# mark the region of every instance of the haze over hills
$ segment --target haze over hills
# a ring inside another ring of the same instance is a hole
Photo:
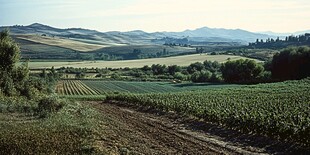
[[[257,38],[261,39],[265,39],[269,37],[276,37],[274,36],[259,33],[255,33],[239,29],[234,29],[212,28],[204,27],[193,30],[187,30],[180,32],[162,32],[148,33],[141,30],[138,30],[126,32],[113,31],[109,32],[100,32],[95,30],[91,30],[79,28],[73,28],[63,29],[55,28],[50,26],[37,23],[26,26],[19,26],[17,25],[8,27],[13,34],[43,34],[47,35],[54,36],[64,37],[72,39],[79,39],[77,40],[85,39],[85,41],[93,41],[93,43],[104,44],[135,44],[161,44],[166,40],[159,40],[165,38],[174,38],[178,39],[182,38],[186,38],[190,41],[197,42],[239,42],[244,44],[255,41]],[[0,30],[7,27],[2,26]]]
[[[250,42],[254,42],[258,39],[277,38],[277,36],[282,36],[271,32],[270,35],[259,33],[255,33],[239,29],[229,29],[204,27],[192,30],[187,30],[180,32],[157,32],[149,33],[141,30],[137,30],[125,32],[116,31],[102,32],[80,28],[73,28],[61,29],[38,23],[36,23],[26,26],[15,25],[13,26],[4,26],[0,27],[0,31],[6,28],[10,29],[12,36],[20,45],[22,54],[24,58],[39,59],[61,59],[90,60],[94,59],[99,60],[123,60],[147,58],[163,57],[188,54],[226,50],[246,45]]]
[[[270,31],[260,32],[257,33],[265,34],[273,36],[277,36],[282,37],[293,35],[301,35],[306,33],[310,33],[310,28],[309,30],[301,31],[294,32],[290,33],[278,33]]]

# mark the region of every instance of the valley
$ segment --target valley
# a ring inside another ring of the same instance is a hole
[[[310,34],[306,31],[291,33],[295,35],[282,36],[289,33],[276,33],[270,32],[260,33],[237,29],[203,27],[176,32],[170,31],[147,32],[140,30],[102,32],[83,28],[60,28],[38,23],[27,25],[0,26],[0,154],[155,154],[310,154],[310,70]]]

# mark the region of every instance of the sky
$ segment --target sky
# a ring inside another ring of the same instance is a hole
[[[92,29],[104,32],[109,31],[119,31],[142,30],[147,32],[168,31],[183,31],[187,29],[194,29],[206,26],[212,28],[242,29],[255,32],[271,31],[281,33],[301,31],[310,29],[310,0],[0,0],[0,26],[19,25],[28,25],[34,23],[40,23],[60,28],[83,28]]]

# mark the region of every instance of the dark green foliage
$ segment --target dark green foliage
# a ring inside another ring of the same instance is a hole
[[[219,71],[221,67],[221,64],[219,62],[215,61],[211,62],[213,61],[209,61],[207,60],[203,62],[205,69],[213,73]]]
[[[246,83],[255,81],[259,79],[259,77],[264,70],[263,66],[259,64],[258,65],[255,61],[247,59],[245,60],[242,59],[234,61],[229,61],[223,64],[222,68],[221,66],[222,75],[225,81],[231,83],[241,83],[246,82]]]
[[[7,71],[9,75],[13,69],[14,68],[16,63],[19,61],[20,55],[20,51],[18,46],[12,39],[9,35],[9,31],[7,30],[3,30],[5,31],[0,32],[0,59],[1,57],[0,66],[0,71]]]
[[[174,78],[180,80],[185,81],[183,80],[187,80],[187,76],[179,72],[178,72],[174,74]]]
[[[288,48],[282,51],[282,52],[275,55],[271,63],[271,67],[272,77],[275,79],[283,80],[294,79],[301,79],[310,76],[310,48],[308,47],[291,47],[293,48]]]
[[[168,73],[171,75],[175,75],[176,72],[180,72],[181,71],[181,67],[176,65],[170,65],[172,66],[168,66]]]
[[[9,35],[9,31],[8,30],[4,30],[4,31],[0,33],[0,60],[1,58],[0,65],[0,91],[5,95],[9,96],[18,95],[18,92],[19,94],[22,88],[23,90],[24,82],[28,80],[29,74],[29,70],[27,64],[24,64],[20,66],[16,67],[16,63],[19,61],[20,55],[19,47],[18,46],[12,39]]]
[[[62,108],[64,104],[59,102],[59,99],[55,97],[48,97],[41,99],[38,104],[38,106],[37,113],[38,113],[40,117],[47,117],[50,113],[54,113],[58,111]]]
[[[167,68],[166,65],[162,65],[158,64],[155,65],[154,63],[151,67],[152,70],[154,75],[158,75],[163,74],[167,72]]]
[[[204,65],[200,62],[198,62],[190,64],[187,68],[187,72],[191,74],[192,74],[197,71],[202,71],[204,69]]]
[[[29,76],[30,72],[28,67],[28,63],[27,61],[20,65],[16,65],[19,62],[20,54],[19,48],[15,42],[11,38],[8,31],[4,31],[0,33],[0,60],[1,58],[0,67],[0,90],[4,95],[9,96],[24,96],[30,99],[42,93],[53,92],[54,88],[52,88],[56,81],[60,77],[53,67],[47,75],[45,71],[40,75],[43,78],[40,80],[34,80],[34,78]],[[50,91],[44,91],[48,89]]]
[[[191,79],[193,82],[206,82],[210,81],[210,79],[212,75],[213,74],[209,71],[196,71],[196,72],[192,74]]]
[[[305,45],[309,46],[310,44],[310,35],[309,33],[305,33],[307,34],[296,36],[292,36],[294,35],[288,36],[284,39],[286,40],[281,40],[278,38],[275,40],[271,38],[266,39],[266,41],[260,40],[262,41],[257,40],[255,43],[251,43],[250,42],[249,47],[254,48],[269,48],[274,49],[285,48],[291,46],[301,46]]]

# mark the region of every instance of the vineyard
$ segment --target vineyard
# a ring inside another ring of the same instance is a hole
[[[263,84],[251,86],[228,88],[211,89],[207,90],[156,94],[113,94],[107,96],[107,101],[125,101],[129,104],[133,104],[141,106],[150,106],[154,108],[166,111],[174,111],[180,113],[191,115],[216,123],[245,132],[252,133],[256,133],[266,135],[283,140],[293,141],[305,145],[310,146],[310,79],[304,79],[306,80],[282,82],[281,83]]]

